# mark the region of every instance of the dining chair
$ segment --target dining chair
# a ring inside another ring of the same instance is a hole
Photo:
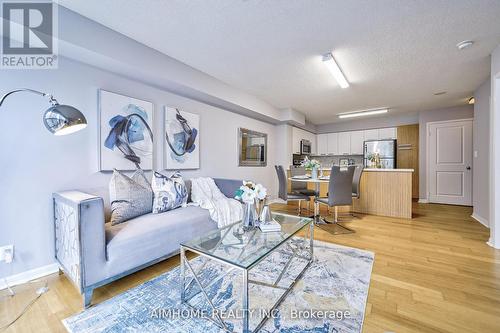
[[[291,192],[304,194],[310,197],[315,196],[316,196],[316,191],[307,188],[307,184],[306,182],[294,181],[292,179],[291,184]],[[306,171],[305,167],[301,167],[293,166],[294,165],[290,166],[290,177],[305,175]]]
[[[353,233],[353,230],[344,226],[339,223],[338,206],[352,205],[353,191],[353,177],[356,166],[350,166],[346,168],[342,168],[338,166],[333,166],[330,173],[330,177],[328,187],[328,196],[325,198],[317,198],[314,200],[320,204],[325,204],[329,207],[334,207],[334,219],[332,222],[322,217],[322,221],[328,224],[334,224],[342,228],[345,232],[334,232],[328,231],[334,234],[347,233]]]
[[[359,165],[355,165],[354,176],[353,174],[352,191],[352,198],[355,199],[359,199],[360,195],[360,181],[362,174],[364,170],[364,166],[360,164]],[[346,218],[350,220],[354,218],[360,218],[351,212],[350,212],[346,214],[339,214],[339,216],[338,217],[343,219]]]
[[[298,215],[300,215],[302,210],[301,205],[302,201],[308,201],[308,211],[309,209],[309,203],[310,199],[309,196],[300,193],[288,192],[287,187],[287,179],[285,171],[282,165],[275,165],[275,169],[278,177],[279,186],[278,197],[288,203],[290,201],[298,201],[299,206],[298,209]]]

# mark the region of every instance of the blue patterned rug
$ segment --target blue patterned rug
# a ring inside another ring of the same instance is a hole
[[[275,313],[264,312],[282,295],[279,290],[259,285],[250,285],[249,291],[251,315],[250,328],[254,328],[264,315],[270,318],[260,332],[267,333],[276,332],[325,332],[361,332],[374,256],[372,252],[315,241],[315,260]],[[208,305],[201,293],[190,300],[190,304],[202,311],[193,311],[190,307],[180,304],[179,266],[147,282],[64,320],[63,323],[69,332],[108,332],[112,333],[131,332],[206,333],[222,333],[224,331],[203,316],[212,317]],[[241,273],[235,270],[212,284],[208,293],[229,328],[237,332],[241,332],[241,320],[239,316],[242,278]],[[253,280],[273,282],[281,271],[275,267],[283,267],[289,257],[287,253],[276,253],[267,258],[249,273],[249,279]],[[293,259],[292,264],[278,285],[287,286],[306,264],[305,260]],[[211,263],[204,268],[200,279],[205,283],[213,280],[228,268]],[[204,263],[200,257],[192,260],[193,268]],[[195,294],[197,290],[194,286],[188,294]]]

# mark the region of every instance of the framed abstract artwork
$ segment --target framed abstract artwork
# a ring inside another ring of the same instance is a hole
[[[152,130],[153,114],[154,108],[153,103],[100,89],[99,96],[99,171],[110,171],[114,169],[126,171],[127,170],[134,170],[140,167],[145,170],[149,170],[153,169],[153,135]]]
[[[166,106],[164,111],[165,115],[165,124],[163,140],[164,140],[164,168],[169,170],[190,169],[197,169],[200,167],[199,136],[199,124],[200,122],[199,115],[183,111],[176,108]]]

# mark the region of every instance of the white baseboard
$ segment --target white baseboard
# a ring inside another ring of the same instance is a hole
[[[38,278],[58,272],[59,267],[58,263],[54,263],[44,266],[40,267],[30,270],[9,276],[5,278],[0,278],[0,290],[7,288],[5,281],[7,281],[7,283],[10,287],[22,284]]]
[[[488,245],[496,249],[500,249],[500,244],[495,244],[492,239],[491,237],[487,243],[486,241],[487,245]]]
[[[471,216],[472,218],[480,223],[484,226],[488,228],[489,228],[489,224],[487,220],[484,218],[480,216],[473,212],[473,214]]]
[[[425,203],[423,204],[429,203],[428,199],[426,198],[419,198],[418,203]]]

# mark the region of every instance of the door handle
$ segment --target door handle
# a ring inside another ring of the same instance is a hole
[[[471,170],[471,167],[469,166],[466,167],[467,170]]]

